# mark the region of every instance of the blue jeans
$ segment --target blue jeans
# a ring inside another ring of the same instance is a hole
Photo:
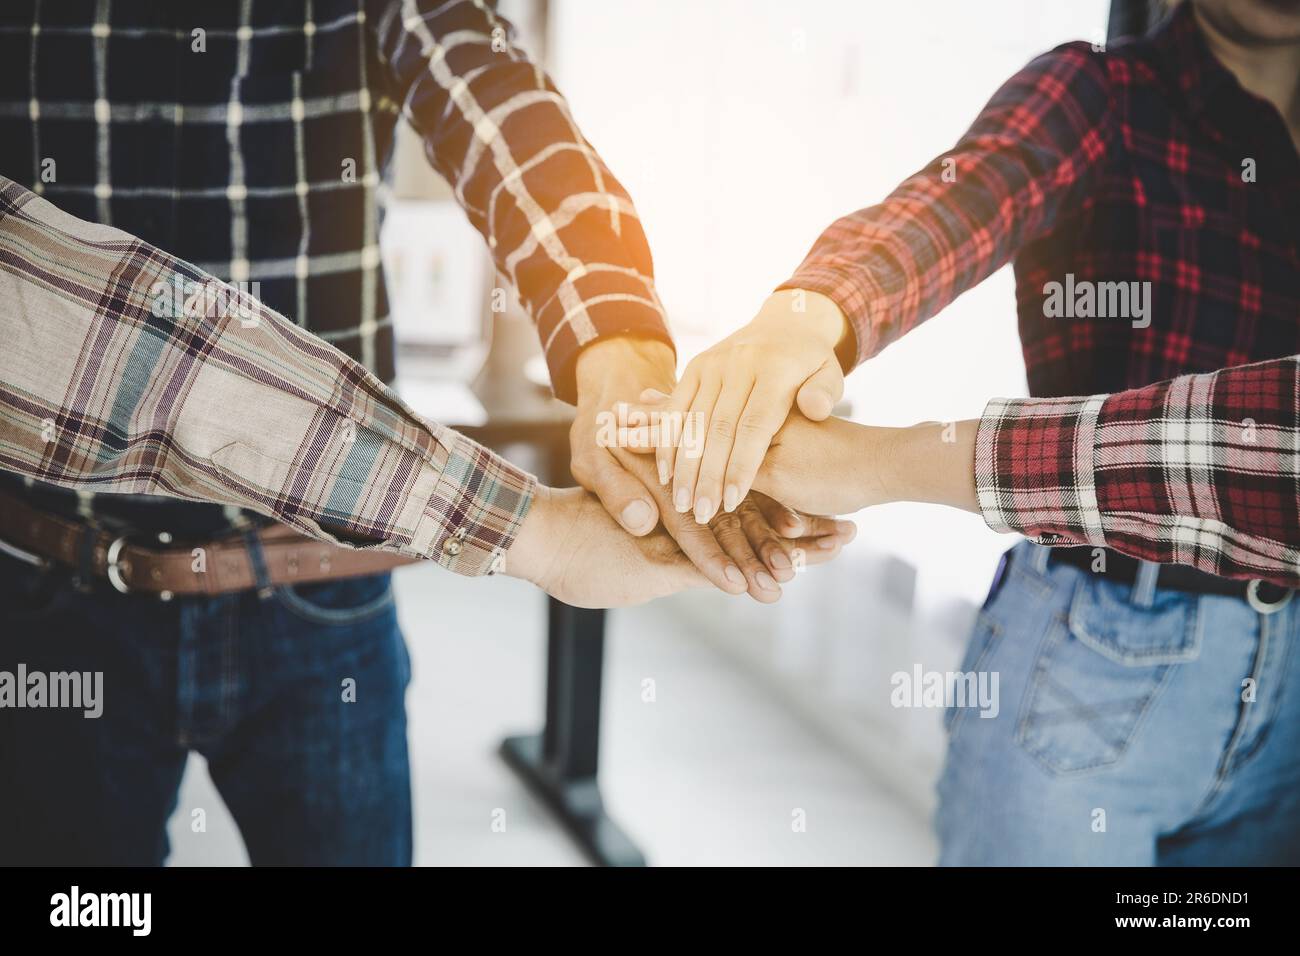
[[[0,672],[102,672],[102,715],[92,719],[77,709],[0,709],[0,864],[161,865],[169,852],[165,826],[174,809],[189,750],[207,758],[210,774],[242,833],[252,864],[347,865],[408,865],[412,854],[410,783],[404,703],[410,664],[397,621],[388,574],[276,589],[264,598],[252,591],[213,598],[174,599],[124,596],[102,585],[82,594],[61,571],[43,572],[0,554]],[[194,823],[193,808],[182,809],[185,826]]]
[[[1300,625],[1300,602],[1293,601],[1275,613],[1261,615],[1240,598],[1189,595],[1155,588],[1155,565],[1145,564],[1136,583],[1125,585],[1062,563],[1047,563],[1048,549],[1024,542],[1011,551],[1009,564],[979,615],[961,670],[999,674],[1000,711],[985,719],[976,708],[951,706],[946,713],[949,740],[936,821],[941,843],[941,863],[956,865],[1268,865],[1300,863]]]

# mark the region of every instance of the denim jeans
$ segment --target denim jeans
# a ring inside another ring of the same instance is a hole
[[[169,852],[165,824],[177,805],[178,789],[189,750],[205,756],[213,780],[242,833],[252,864],[351,865],[408,865],[412,850],[410,781],[404,703],[410,664],[396,617],[388,574],[207,598],[179,598],[165,603],[152,597],[122,595],[102,585],[84,594],[60,571],[45,572],[0,554],[0,672],[102,672],[102,716],[93,719],[76,709],[0,708],[0,863],[162,865]],[[195,807],[181,809],[184,825],[196,826]]]
[[[1126,585],[1063,563],[1048,563],[1048,549],[1026,542],[1011,551],[1009,564],[981,610],[961,670],[999,674],[1000,712],[986,719],[974,708],[950,706],[946,713],[949,741],[936,812],[942,863],[957,865],[1240,865],[1300,863],[1300,658],[1300,601],[1265,616],[1237,597],[1194,595],[1155,588],[1156,565],[1144,564],[1137,581]]]

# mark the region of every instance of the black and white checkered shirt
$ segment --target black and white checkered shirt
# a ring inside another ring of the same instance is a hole
[[[511,28],[482,0],[241,0],[181,3],[152,0],[6,0],[0,7],[0,172],[79,217],[117,226],[227,281],[256,283],[260,299],[361,362],[386,382],[393,378],[393,339],[380,260],[378,191],[400,114],[421,134],[429,157],[491,249],[497,266],[536,320],[559,397],[574,400],[573,363],[582,346],[606,334],[629,333],[670,341],[653,281],[650,251],[629,197],[580,132],[548,76],[511,42]]]
[[[419,0],[267,0],[167,3],[150,0],[7,0],[0,8],[0,171],[77,216],[118,226],[228,281],[256,281],[266,302],[359,360],[385,380],[392,378],[393,348],[379,254],[377,190],[400,113],[423,135],[428,154],[492,249],[498,268],[518,289],[538,324],[560,397],[573,399],[572,362],[580,346],[610,331],[632,331],[668,340],[646,242],[628,196],[576,128],[566,104],[542,71],[510,43],[510,27],[483,2]]]

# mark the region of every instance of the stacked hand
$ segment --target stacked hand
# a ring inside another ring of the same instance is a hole
[[[852,523],[799,514],[761,494],[749,495],[730,512],[702,522],[673,508],[669,491],[656,480],[653,460],[601,442],[602,420],[619,403],[634,400],[646,389],[670,389],[674,380],[674,358],[671,349],[659,342],[615,338],[592,345],[581,353],[576,369],[579,401],[571,436],[573,476],[594,496],[550,489],[537,496],[517,542],[506,557],[506,571],[530,579],[569,603],[609,606],[643,601],[684,588],[709,584],[731,594],[745,593],[765,604],[779,599],[782,585],[794,577],[795,567],[821,563],[834,557],[856,531]]]
[[[770,500],[758,495],[730,522],[708,527],[674,525],[676,536],[664,527],[642,536],[629,535],[614,522],[594,496],[580,489],[541,488],[503,565],[505,573],[528,580],[567,604],[582,607],[612,607],[639,603],[689,588],[708,586],[709,580],[693,561],[717,559],[708,555],[722,546],[751,554],[746,572],[757,576],[765,566],[756,555],[778,566],[773,577],[789,581],[797,563],[816,564],[832,559],[852,536],[852,524],[797,517]],[[779,597],[779,593],[750,585],[750,594],[767,603]]]
[[[689,588],[706,586],[708,582],[665,531],[655,531],[642,537],[631,536],[617,526],[595,497],[579,489],[555,489],[542,486],[538,491],[512,548],[507,552],[503,572],[529,581],[564,602],[577,607],[612,607],[643,602]]]
[[[694,359],[674,388],[672,351],[662,343],[615,339],[590,346],[578,359],[578,414],[571,433],[574,477],[591,491],[542,489],[507,560],[507,570],[530,580],[570,604],[607,606],[640,602],[685,588],[710,585],[766,603],[776,600],[798,566],[830,560],[855,533],[853,524],[815,515],[848,513],[891,500],[933,501],[977,511],[972,464],[976,422],[920,425],[905,429],[867,427],[829,416],[844,387],[839,357],[850,335],[845,317],[829,298],[795,289],[773,295],[750,324]],[[634,401],[648,425],[619,431],[620,443],[601,442],[601,418]]]
[[[750,490],[770,443],[795,406],[810,420],[825,420],[843,393],[843,375],[836,351],[849,334],[847,320],[831,299],[813,292],[793,290],[773,294],[750,323],[693,359],[661,411],[682,421],[688,440],[676,445],[661,443],[657,454],[659,481],[672,484],[674,505],[678,511],[692,510],[697,520],[706,523],[719,508],[731,512]]]

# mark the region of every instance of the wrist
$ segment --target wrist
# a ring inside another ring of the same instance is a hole
[[[890,429],[894,434],[890,440],[891,452],[886,458],[888,465],[881,474],[883,489],[888,501],[907,501],[942,504],[975,512],[979,510],[975,492],[974,451],[978,420],[955,422],[927,422],[900,429]]]
[[[801,332],[811,336],[832,351],[837,350],[849,333],[850,327],[847,317],[833,299],[821,293],[804,289],[783,289],[769,296],[767,305],[771,307],[771,311],[784,322],[792,319],[798,322]]]
[[[506,552],[501,570],[505,575],[538,584],[545,578],[551,556],[555,553],[552,538],[556,530],[556,511],[553,489],[539,484],[535,490],[534,497],[512,544]]]
[[[599,394],[616,382],[621,384],[634,383],[637,390],[653,386],[669,392],[675,382],[676,358],[671,346],[657,339],[622,336],[610,336],[596,341],[585,347],[578,356],[575,365],[575,377],[579,399],[586,394]]]
[[[898,446],[903,428],[854,425],[855,431],[852,444],[853,458],[849,472],[856,484],[856,492],[865,507],[903,500],[899,495],[903,485]]]

